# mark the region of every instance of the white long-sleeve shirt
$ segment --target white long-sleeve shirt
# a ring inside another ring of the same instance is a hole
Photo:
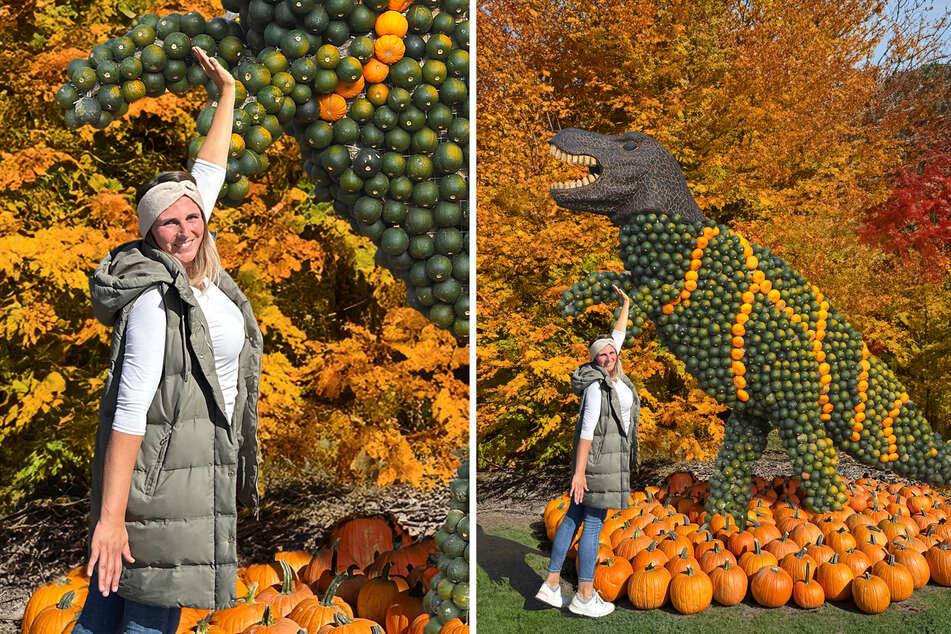
[[[601,400],[600,391],[600,382],[596,381],[586,388],[584,398],[584,407],[582,415],[582,426],[580,434],[580,439],[592,440],[596,426],[600,417]],[[625,434],[629,429],[634,398],[632,390],[621,380],[612,380],[612,386],[617,392],[621,410],[621,419]],[[625,338],[625,333],[617,330],[612,330],[612,337],[616,351],[620,352]]]
[[[164,361],[166,322],[164,303],[157,286],[142,293],[135,301],[129,315],[126,333],[126,344],[119,384],[113,429],[127,434],[145,435],[146,416],[161,379]],[[225,403],[226,413],[230,421],[237,393],[238,357],[244,342],[244,320],[238,307],[206,277],[204,291],[191,287],[208,324],[218,380]],[[198,159],[194,163],[191,173],[195,178],[203,203],[203,214],[207,224],[227,172],[223,167]]]

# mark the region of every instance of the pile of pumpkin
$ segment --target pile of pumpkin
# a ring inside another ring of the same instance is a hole
[[[670,603],[679,613],[700,613],[714,601],[725,606],[737,604],[748,596],[763,607],[779,607],[791,601],[801,608],[818,608],[828,601],[853,601],[863,613],[882,613],[891,603],[903,601],[930,581],[940,586],[951,586],[951,501],[927,486],[879,482],[867,477],[847,483],[850,498],[841,510],[813,514],[798,504],[803,494],[796,478],[754,479],[752,500],[745,518],[707,512],[703,504],[709,492],[709,484],[681,471],[668,477],[661,487],[651,486],[631,494],[629,509],[608,511],[600,536],[594,587],[609,602],[625,596],[636,609],[654,609]],[[549,540],[553,538],[571,502],[566,494],[548,503],[543,520]],[[579,531],[568,555],[576,560]]]
[[[331,546],[314,554],[304,551],[280,551],[271,562],[252,564],[237,571],[237,606],[216,611],[183,608],[177,634],[297,633],[362,632],[377,634],[467,634],[468,600],[468,463],[463,463],[451,488],[451,502],[446,521],[433,538],[416,541],[399,526],[379,517],[353,519],[339,524],[330,532]],[[22,634],[67,634],[71,632],[88,593],[88,579],[83,565],[35,591],[26,607],[22,623]]]

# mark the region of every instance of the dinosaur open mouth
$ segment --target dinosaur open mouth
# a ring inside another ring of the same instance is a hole
[[[589,173],[582,178],[571,181],[559,182],[551,184],[551,189],[557,189],[561,190],[572,189],[585,186],[590,184],[597,180],[601,174],[601,167],[596,158],[592,156],[583,154],[579,155],[570,154],[558,148],[553,144],[549,144],[550,153],[556,158],[565,163],[588,167]]]

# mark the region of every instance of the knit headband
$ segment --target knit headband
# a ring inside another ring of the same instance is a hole
[[[157,218],[176,201],[182,197],[188,197],[198,205],[199,209],[203,210],[203,203],[195,183],[187,180],[181,181],[165,182],[150,188],[137,205],[138,224],[140,235],[144,238]]]
[[[614,343],[613,339],[609,337],[602,337],[595,340],[590,347],[590,355],[591,361],[595,361],[597,356],[605,347],[609,345],[613,347]]]

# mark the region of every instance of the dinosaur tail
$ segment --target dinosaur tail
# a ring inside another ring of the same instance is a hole
[[[856,380],[858,402],[853,408],[848,439],[841,444],[856,458],[866,464],[890,469],[905,476],[940,484],[951,482],[951,446],[932,430],[889,367],[877,357],[871,355],[862,343],[862,360]]]

